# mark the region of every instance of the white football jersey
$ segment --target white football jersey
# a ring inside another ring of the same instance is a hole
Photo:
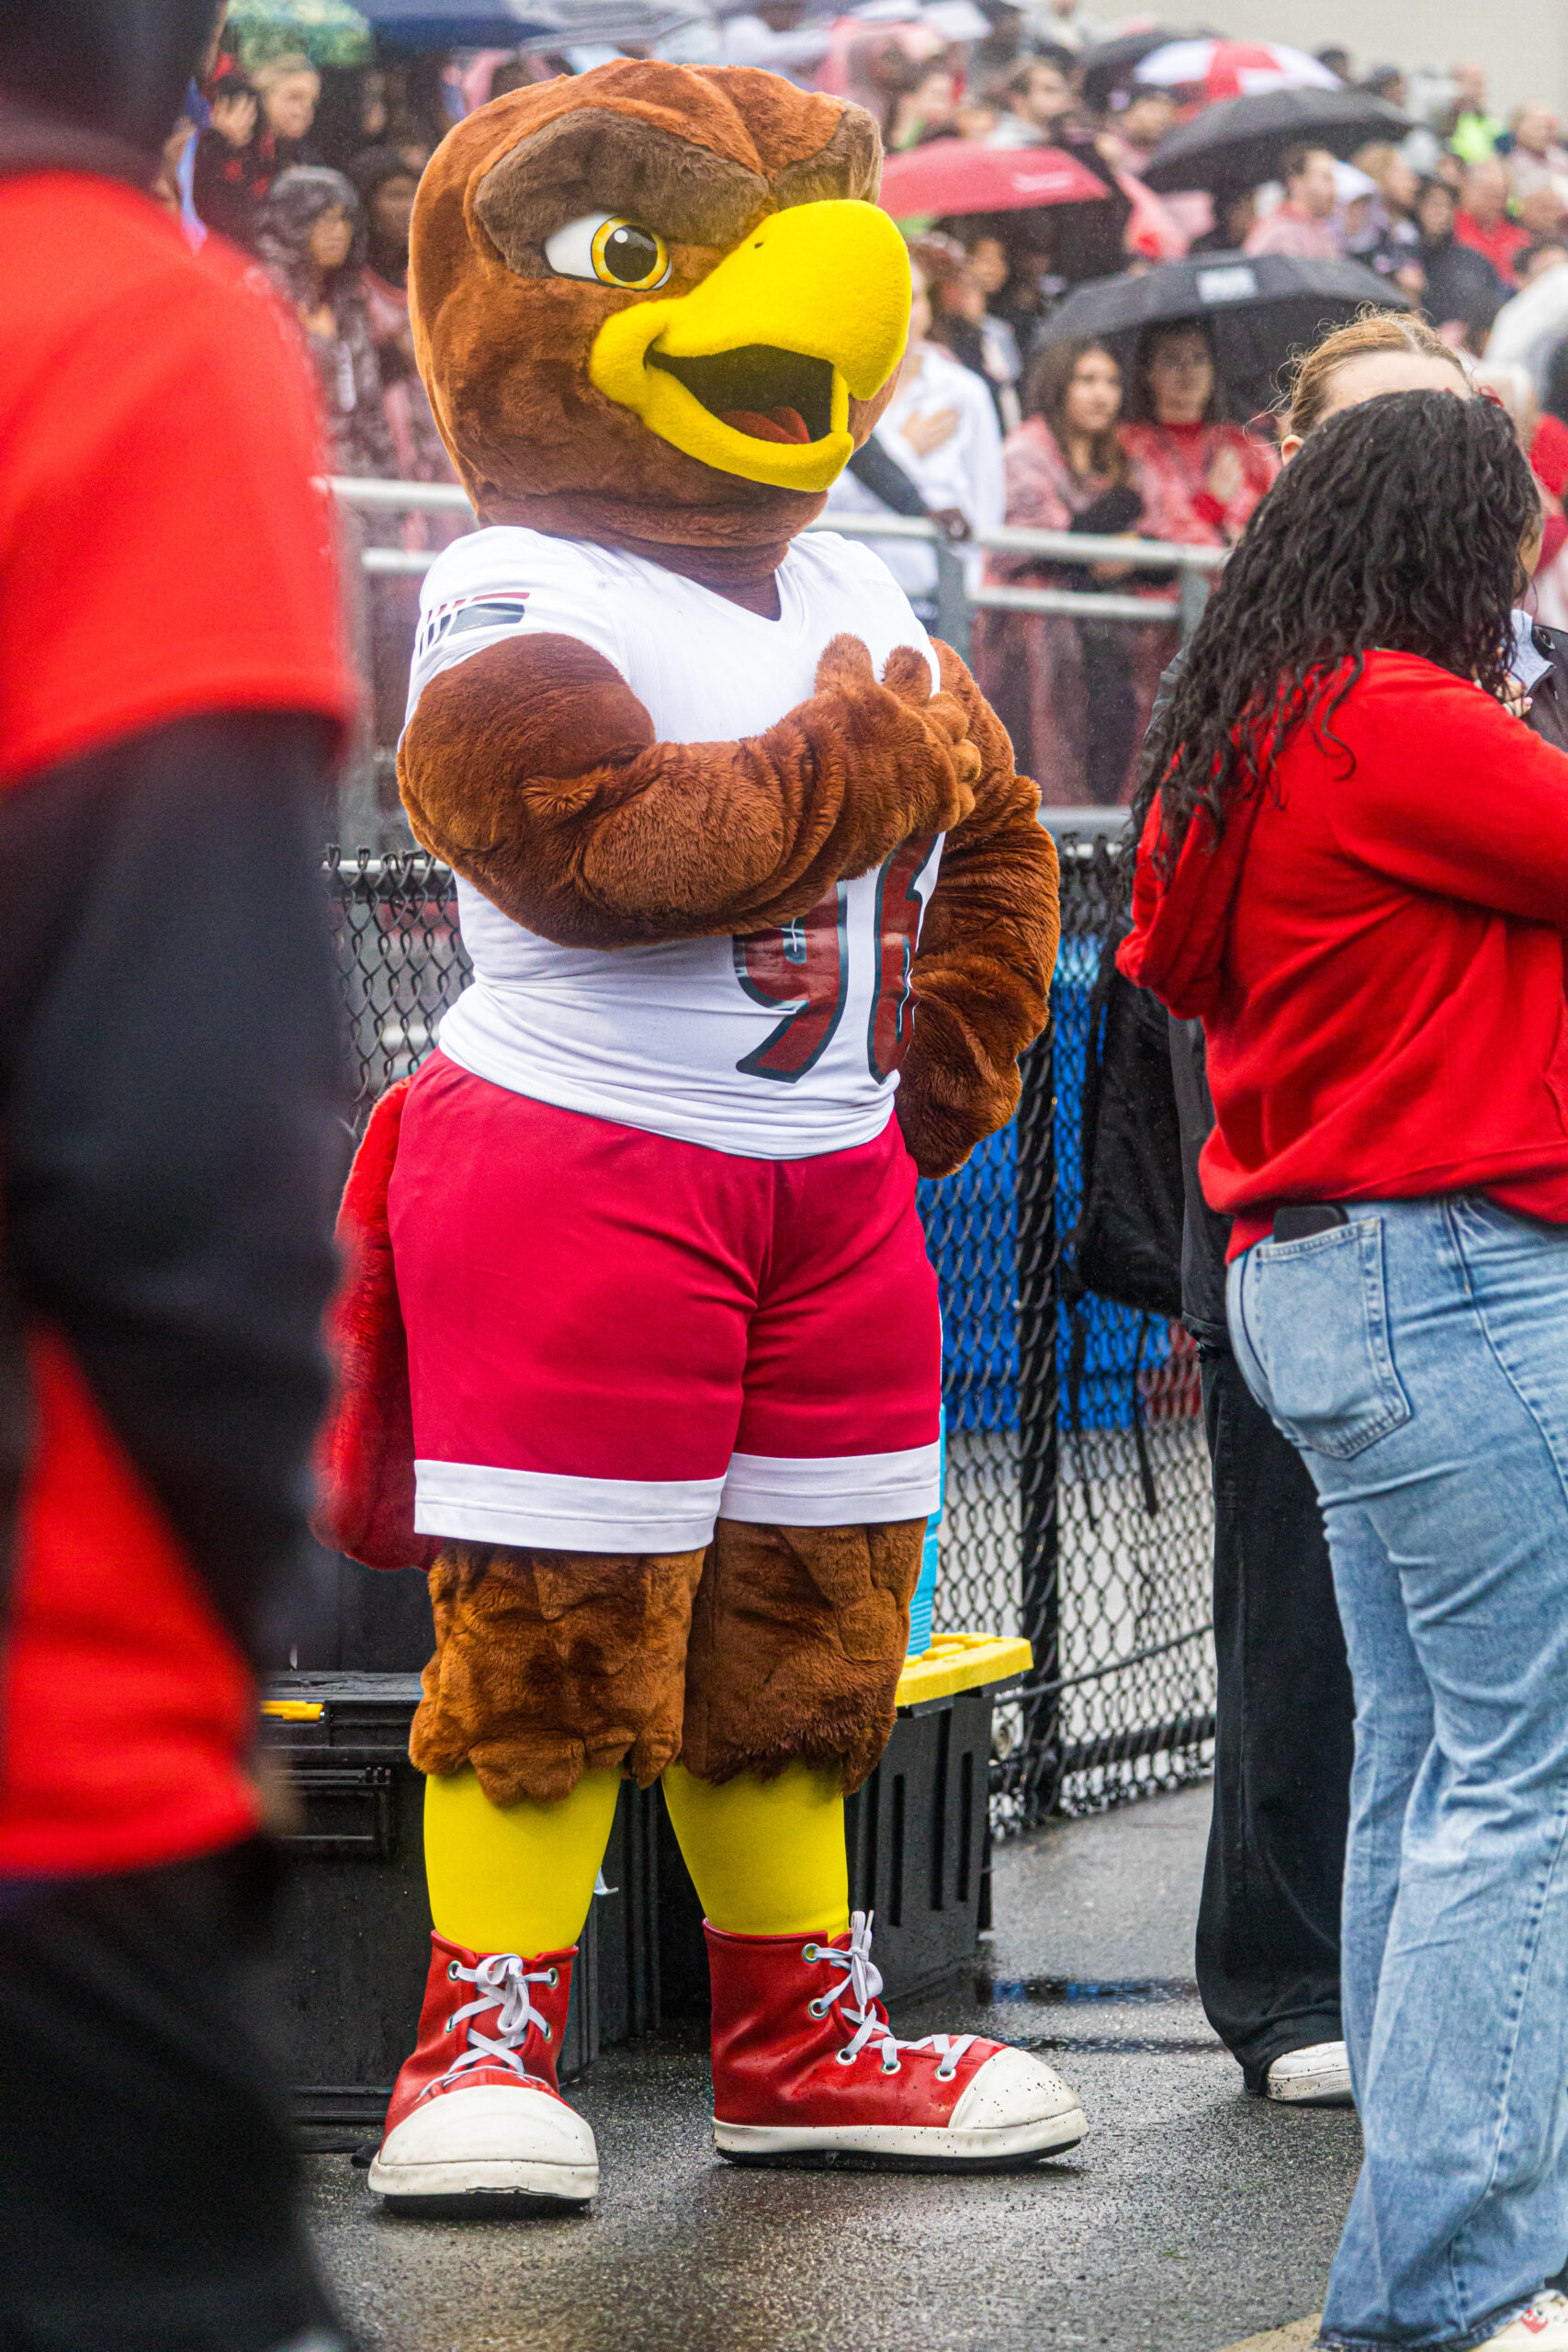
[[[936,882],[942,842],[938,835],[908,843],[883,867],[839,886],[795,922],[745,938],[712,937],[601,951],[558,946],[517,924],[460,877],[459,921],[475,977],[439,1028],[442,1050],[474,1074],[538,1100],[745,1157],[789,1159],[850,1148],[877,1136],[888,1118],[911,1020],[908,977],[923,910]],[[642,558],[512,527],[491,527],[456,541],[425,577],[408,709],[441,672],[513,634],[561,632],[592,646],[616,668],[649,712],[659,741],[724,741],[760,734],[813,693],[818,659],[832,637],[848,631],[865,642],[877,675],[895,647],[915,645],[938,674],[927,635],[886,567],[871,550],[822,532],[795,541],[777,573],[781,616],[771,622]]]

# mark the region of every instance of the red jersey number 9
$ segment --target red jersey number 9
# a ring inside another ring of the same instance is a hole
[[[747,994],[759,1004],[788,1005],[793,1008],[757,1048],[736,1065],[741,1071],[791,1084],[811,1069],[828,1046],[842,1015],[848,980],[847,894],[841,883],[801,917],[781,928],[733,940],[736,974]]]
[[[742,1072],[792,1084],[813,1068],[827,1049],[843,1017],[849,978],[848,890],[841,883],[802,917],[780,928],[733,940],[735,967],[740,985],[755,1003],[791,1008],[761,1045],[736,1065]],[[911,1035],[910,977],[923,905],[914,886],[935,845],[930,838],[906,842],[877,876],[870,946],[876,958],[877,978],[867,1026],[867,1060],[876,1083],[885,1083],[904,1059]]]

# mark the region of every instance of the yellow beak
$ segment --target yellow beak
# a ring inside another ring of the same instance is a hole
[[[590,361],[591,380],[604,395],[636,411],[650,430],[685,453],[722,471],[784,489],[820,492],[837,478],[853,450],[847,424],[849,399],[868,400],[885,384],[907,345],[912,289],[907,248],[889,218],[874,205],[853,200],[827,200],[791,208],[767,217],[689,295],[632,304],[608,320],[596,336]],[[770,420],[785,439],[744,430],[745,423]]]

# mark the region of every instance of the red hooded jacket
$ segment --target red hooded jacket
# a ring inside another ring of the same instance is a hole
[[[1161,817],[1156,800],[1140,848],[1132,933],[1119,952],[1121,969],[1179,1016],[1202,1018],[1216,1123],[1199,1164],[1209,1204],[1234,1216],[1233,1257],[1267,1233],[1280,1203],[1411,1197],[1478,1190],[1517,1212],[1568,1224],[1568,1029],[1564,1003],[1564,930],[1568,928],[1568,756],[1545,743],[1488,695],[1417,656],[1376,650],[1331,724],[1344,752],[1301,727],[1280,759],[1274,786],[1234,808],[1219,841],[1201,811],[1166,882],[1151,859]]]

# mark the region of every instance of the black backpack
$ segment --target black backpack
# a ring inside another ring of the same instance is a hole
[[[1179,1118],[1170,1059],[1168,1016],[1156,998],[1127,980],[1115,966],[1116,950],[1130,926],[1124,917],[1111,924],[1089,1001],[1081,1122],[1082,1202],[1077,1220],[1063,1244],[1060,1295],[1072,1318],[1066,1379],[1069,1428],[1082,1448],[1081,1390],[1088,1336],[1084,1302],[1090,1295],[1138,1312],[1141,1317],[1132,1374],[1132,1420],[1145,1507],[1153,1516],[1159,1504],[1143,1421],[1137,1382],[1150,1319],[1180,1317],[1184,1183]]]

